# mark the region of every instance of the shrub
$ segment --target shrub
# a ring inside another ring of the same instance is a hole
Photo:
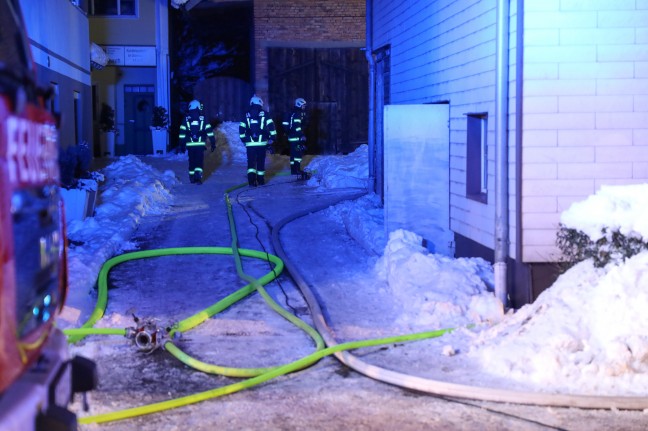
[[[116,132],[115,121],[115,112],[113,108],[109,105],[103,102],[99,121],[100,130],[104,132]]]
[[[86,142],[82,142],[77,145],[68,146],[66,149],[59,148],[59,158],[60,178],[61,186],[68,189],[77,187],[79,180],[92,178],[90,171],[90,166],[92,159],[92,153],[89,146]]]
[[[166,109],[162,106],[156,106],[153,110],[152,123],[152,127],[158,129],[166,129],[168,126],[168,114]]]
[[[602,229],[602,237],[596,241],[592,241],[589,236],[582,232],[572,228],[568,228],[561,224],[557,235],[556,243],[565,258],[566,269],[581,261],[591,258],[595,267],[602,267],[611,262],[617,262],[622,261],[637,254],[643,250],[648,250],[648,242],[644,241],[643,238],[635,236],[627,236],[616,230],[612,230],[606,227]]]

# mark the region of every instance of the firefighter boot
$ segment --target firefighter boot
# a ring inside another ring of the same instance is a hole
[[[189,179],[191,184],[195,183],[195,174],[189,174]]]
[[[202,173],[200,172],[196,172],[194,175],[195,180],[194,181],[197,185],[201,185],[202,183]]]
[[[257,185],[256,176],[256,174],[251,172],[247,174],[249,186],[254,187]]]
[[[265,182],[264,175],[257,175],[257,184],[260,186],[265,184]]]

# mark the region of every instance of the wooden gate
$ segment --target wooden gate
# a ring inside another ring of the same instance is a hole
[[[241,121],[242,117],[245,113],[249,106],[249,100],[252,95],[252,88],[250,84],[238,78],[226,77],[214,77],[198,82],[194,89],[194,96],[204,104],[206,117],[211,121],[217,119],[221,121]]]
[[[282,120],[289,114],[297,97],[303,97],[307,102],[307,117],[306,130],[308,153],[315,154],[344,154],[354,151],[359,145],[367,143],[368,127],[368,70],[364,53],[358,48],[285,48],[273,47],[268,49],[269,96],[272,106],[271,114],[276,124],[280,125]],[[287,144],[284,139],[280,139],[280,150],[285,151]]]

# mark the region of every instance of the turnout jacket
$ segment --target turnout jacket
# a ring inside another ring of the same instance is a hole
[[[284,121],[282,123],[286,132],[289,143],[297,143],[300,141],[305,139],[303,128],[304,126],[303,122],[306,114],[301,108],[294,108],[289,117]]]
[[[215,138],[212,126],[198,110],[192,110],[180,126],[179,137],[180,144],[183,151],[188,148],[201,147],[206,150],[207,139],[211,142],[211,148],[215,147]]]
[[[239,135],[241,140],[247,147],[268,145],[268,141],[274,140],[276,136],[276,129],[272,119],[259,105],[252,105],[246,114],[244,120],[239,123]]]

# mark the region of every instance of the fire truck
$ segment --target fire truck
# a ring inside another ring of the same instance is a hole
[[[48,92],[37,85],[34,66],[18,0],[0,0],[0,429],[4,431],[77,430],[76,414],[69,410],[75,393],[84,393],[96,387],[96,369],[93,362],[83,357],[71,357],[66,337],[55,325],[55,319],[64,304],[67,290],[66,247],[64,209],[59,192],[58,133],[54,116],[45,108]]]

